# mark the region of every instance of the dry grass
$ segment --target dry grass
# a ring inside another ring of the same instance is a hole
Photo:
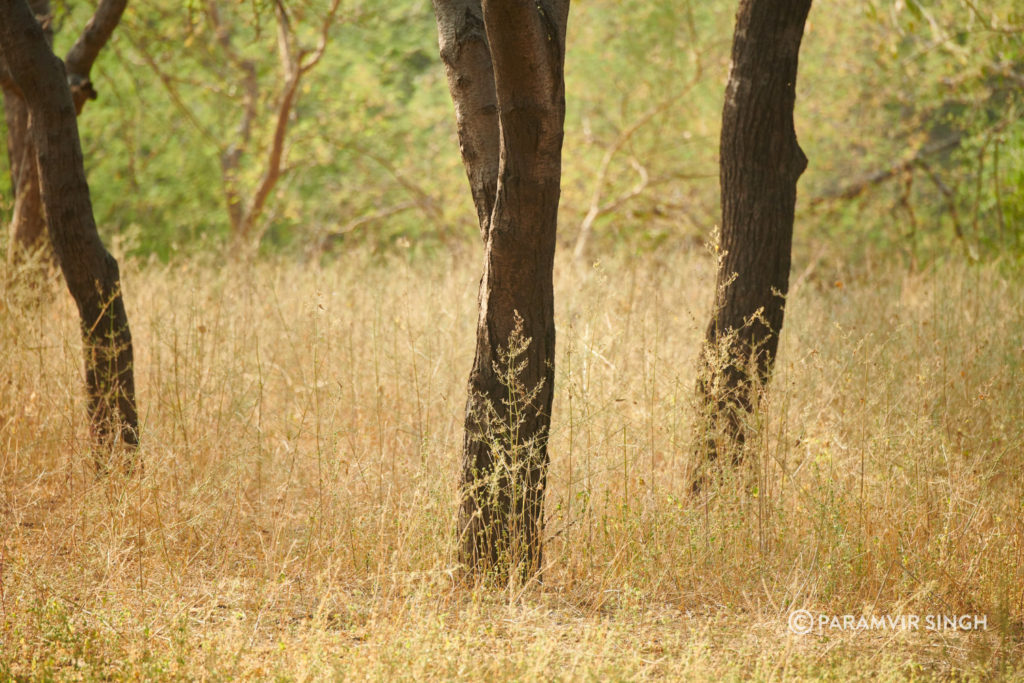
[[[820,678],[1023,675],[1024,569],[1024,277],[1010,267],[946,265],[913,276],[889,267],[853,274],[821,262],[799,279],[791,300],[776,378],[750,465],[698,499],[687,496],[695,360],[713,279],[708,259],[686,254],[606,264],[581,273],[561,263],[557,286],[559,345],[544,588],[500,591],[464,589],[453,584],[454,484],[475,316],[477,259],[419,265],[352,257],[324,269],[286,262],[225,266],[192,262],[123,268],[136,347],[145,465],[141,476],[95,480],[90,465],[74,307],[59,287],[40,304],[8,289],[0,310],[0,678],[431,678],[458,679]],[[983,614],[989,623],[984,632],[831,632],[798,637],[787,630],[787,615],[798,606],[827,614]]]

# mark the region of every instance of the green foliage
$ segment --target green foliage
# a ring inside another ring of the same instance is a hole
[[[1024,21],[1012,2],[1000,0],[980,6],[968,0],[946,0],[926,3],[876,0],[865,3],[839,3],[850,19],[845,27],[823,19],[821,5],[813,9],[801,62],[801,84],[798,103],[798,128],[812,164],[802,186],[804,195],[825,196],[856,185],[885,170],[896,171],[888,179],[867,185],[855,200],[831,200],[815,208],[813,223],[827,239],[852,248],[872,246],[905,254],[912,264],[952,251],[974,259],[1007,253],[1019,258],[1024,238],[1019,203],[1024,103]]]
[[[972,259],[1024,254],[1024,123],[1024,19],[1013,0],[977,4],[971,0],[838,0],[813,7],[802,47],[796,116],[798,135],[811,163],[800,185],[796,244],[821,243],[848,256],[885,252],[918,264],[948,253]],[[258,223],[264,250],[312,254],[370,244],[377,252],[410,245],[416,253],[476,242],[478,233],[454,129],[452,107],[440,61],[433,13],[428,0],[376,4],[345,0],[321,63],[304,78],[288,127],[283,172]],[[589,212],[594,213],[588,254],[595,257],[618,248],[647,250],[698,245],[719,221],[717,159],[721,101],[728,70],[735,1],[590,0],[572,5],[566,67],[567,108],[560,237],[571,248]],[[80,126],[100,229],[142,254],[203,250],[226,239],[230,229],[219,157],[238,139],[245,92],[242,73],[224,54],[204,1],[130,3],[125,18],[92,72],[100,97],[84,111]],[[238,171],[239,185],[250,194],[265,169],[282,84],[273,1],[216,3],[240,57],[254,62],[259,85],[256,119]],[[301,47],[313,48],[328,0],[297,0],[283,4]],[[58,10],[57,53],[64,53],[93,10],[93,2],[68,0]],[[887,169],[896,171],[848,199],[834,196]]]
[[[665,237],[696,237],[698,243],[717,220],[718,211],[716,154],[723,81],[726,72],[732,10],[728,3],[620,2],[603,0],[575,5],[570,20],[566,65],[567,110],[561,232],[567,242],[575,240],[581,221],[593,205],[602,210],[595,226],[598,243],[657,246]]]

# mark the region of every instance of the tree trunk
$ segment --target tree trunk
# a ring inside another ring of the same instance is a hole
[[[40,249],[46,249],[46,217],[40,194],[35,145],[29,128],[30,124],[27,108],[13,84],[5,83],[3,90],[4,105],[8,127],[8,146],[12,179],[12,193],[15,199],[8,252],[8,261],[15,264]],[[126,7],[127,0],[101,0],[89,22],[69,52],[66,59],[66,79],[71,91],[76,113],[80,114],[87,100],[96,99],[97,94],[90,80],[91,69],[99,53],[114,31]],[[52,46],[51,7],[50,0],[29,0],[30,7],[43,29],[48,46]]]
[[[460,148],[478,217],[481,234],[485,242],[496,195],[500,152],[500,140],[498,106],[491,55],[484,24],[480,0],[433,0],[439,33],[440,52],[455,110]]]
[[[713,313],[706,335],[698,394],[709,415],[702,429],[708,429],[700,446],[709,459],[727,453],[735,463],[740,460],[751,413],[756,408],[759,389],[768,382],[778,346],[788,288],[797,181],[808,163],[796,139],[793,118],[799,46],[812,0],[740,0],[732,49],[732,62],[723,111],[720,150],[720,176],[722,211],[721,252]]]
[[[526,579],[540,572],[542,557],[543,499],[545,491],[555,358],[553,271],[565,109],[563,69],[568,0],[551,0],[526,3],[503,0],[433,0],[439,28],[441,51],[455,108],[461,149],[485,246],[485,264],[478,297],[479,312],[475,357],[469,380],[461,479],[460,546],[462,562],[474,571],[493,572],[496,579]]]
[[[49,220],[49,235],[60,266],[79,311],[84,345],[87,389],[92,430],[96,445],[107,450],[119,441],[130,448],[137,444],[138,430],[133,374],[132,343],[121,292],[117,261],[105,250],[97,231],[86,180],[73,100],[61,62],[51,51],[40,27],[24,0],[0,2],[0,58],[30,112],[32,139],[36,146],[42,200]],[[103,468],[107,463],[98,459],[98,465]]]
[[[10,238],[7,257],[9,263],[20,263],[40,250],[49,248],[46,238],[46,219],[40,194],[35,145],[31,138],[28,109],[12,83],[3,83],[3,103],[7,127],[7,141],[12,195],[14,199],[13,214],[9,230]],[[42,27],[48,45],[52,44],[52,30],[50,26],[50,0],[30,0],[30,7]]]

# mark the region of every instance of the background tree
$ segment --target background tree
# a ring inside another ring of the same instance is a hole
[[[1024,135],[1024,26],[1012,3],[961,1],[888,3],[872,0],[859,9],[861,29],[856,40],[837,32],[835,41],[815,41],[816,52],[805,56],[805,65],[838,64],[844,85],[829,98],[816,98],[800,109],[808,132],[804,143],[818,147],[814,157],[821,160],[807,185],[813,221],[840,252],[851,252],[866,244],[900,256],[911,269],[952,253],[973,260],[1019,253],[1024,241],[1024,197],[1011,189],[1022,183],[1021,145]],[[830,134],[839,121],[864,131],[848,137]],[[875,55],[872,60],[844,57],[868,49]],[[848,101],[851,115],[836,105]]]
[[[547,447],[553,391],[555,347],[553,268],[561,174],[561,154],[565,108],[563,69],[569,0],[550,0],[527,3],[504,0],[434,0],[442,56],[455,109],[460,144],[485,248],[485,265],[480,284],[475,358],[469,380],[462,467],[460,523],[462,561],[471,568],[527,577],[540,569],[542,556],[543,503],[548,459]]]
[[[43,246],[46,232],[46,219],[40,195],[35,146],[30,131],[27,105],[12,82],[4,78],[2,85],[7,132],[8,155],[14,206],[10,227],[10,240],[8,246],[8,259],[12,261]],[[64,65],[76,112],[80,114],[86,102],[98,96],[90,78],[92,66],[118,25],[128,0],[101,0],[82,32],[67,54]],[[51,4],[49,0],[31,0],[29,4],[44,32],[48,45],[52,45],[53,37]]]
[[[327,48],[331,28],[339,16],[340,0],[332,0],[323,8],[301,4],[289,5],[279,1],[273,4],[274,33],[264,32],[261,13],[246,14],[246,8],[229,7],[213,1],[201,4],[191,18],[181,39],[195,52],[195,71],[201,73],[206,89],[229,96],[226,117],[235,119],[233,131],[221,130],[203,121],[203,116],[181,86],[197,86],[195,78],[168,68],[169,61],[158,46],[147,45],[146,30],[131,38],[134,49],[156,76],[176,108],[210,145],[216,147],[222,193],[232,239],[241,244],[258,245],[263,236],[262,218],[278,182],[290,170],[287,160],[289,130],[294,121],[305,78],[321,61]],[[150,10],[163,23],[182,11],[176,7]],[[267,62],[276,57],[276,71]]]
[[[0,3],[0,61],[26,104],[39,173],[41,199],[48,219],[49,234],[58,263],[79,310],[84,347],[87,390],[92,430],[96,445],[106,449],[118,442],[133,448],[138,442],[138,425],[135,399],[132,340],[121,293],[118,264],[106,250],[97,233],[78,134],[76,108],[61,60],[54,55],[42,29],[25,0]],[[102,458],[97,465],[106,466]]]
[[[783,322],[785,299],[788,290],[797,182],[808,162],[797,141],[793,119],[799,49],[811,0],[740,0],[733,41],[732,64],[723,107],[720,152],[720,175],[722,214],[721,242],[713,313],[706,335],[698,393],[709,414],[711,434],[705,448],[711,459],[725,451],[736,461],[741,457],[748,418],[757,401],[757,392],[769,380]]]
[[[39,189],[39,182],[34,144],[31,140],[27,107],[9,76],[5,75],[2,84],[3,103],[7,130],[7,146],[13,208],[9,229],[8,259],[11,263],[23,252],[39,247],[39,242],[46,230]],[[44,34],[48,45],[52,44],[53,35],[50,18],[50,0],[32,0],[30,7],[44,28]]]
[[[720,35],[714,27],[733,15],[717,3],[621,1],[615,4],[600,2],[579,6],[573,38],[579,46],[571,65],[570,83],[601,82],[601,88],[576,87],[569,95],[573,121],[566,133],[574,152],[563,173],[564,203],[582,215],[576,233],[563,229],[563,237],[574,238],[573,255],[586,264],[617,242],[630,241],[639,246],[654,247],[673,236],[686,235],[696,244],[708,225],[718,221],[718,200],[713,181],[717,176],[713,158],[695,158],[697,149],[711,150],[717,141],[717,128],[700,125],[720,113],[710,104],[721,95],[717,83],[726,76],[717,59],[707,59],[720,49]],[[615,44],[615,59],[608,59],[607,45]],[[569,188],[578,183],[581,195],[571,195]],[[626,29],[636,40],[620,40]]]
[[[838,0],[816,8],[801,46],[800,107],[795,116],[801,145],[816,162],[801,178],[800,237],[794,243],[794,263],[817,262],[813,275],[835,270],[832,283],[865,259],[929,260],[974,253],[984,261],[1024,249],[1024,204],[1013,190],[1024,180],[1024,88],[1024,32],[1015,0],[910,2]],[[452,104],[443,71],[431,68],[437,40],[432,7],[418,0],[376,3],[343,2],[321,62],[303,77],[288,119],[280,175],[255,224],[262,249],[311,256],[361,247],[380,253],[447,254],[473,244],[480,231],[459,156],[445,154]],[[574,151],[562,164],[560,240],[591,264],[618,251],[700,250],[710,225],[721,225],[718,161],[722,99],[738,2],[691,3],[674,0],[590,0],[575,7],[567,73],[566,145]],[[92,73],[100,98],[87,106],[88,123],[81,130],[96,216],[105,240],[130,254],[166,260],[232,238],[220,161],[225,148],[242,149],[235,174],[244,209],[264,178],[283,84],[274,2],[216,3],[236,53],[255,64],[260,88],[248,145],[239,144],[246,95],[245,74],[225,58],[205,2],[154,1],[130,4]],[[284,2],[297,47],[313,50],[329,0]],[[64,56],[97,5],[92,2],[53,3],[56,53]],[[174,93],[152,74],[150,57],[170,80]],[[860,183],[890,169],[904,169],[873,185]],[[0,202],[7,225],[14,206]],[[7,173],[8,157],[2,154],[0,172]],[[826,89],[830,97],[802,97]]]

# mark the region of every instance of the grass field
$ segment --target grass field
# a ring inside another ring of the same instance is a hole
[[[747,465],[698,496],[689,495],[693,377],[713,280],[713,262],[701,252],[614,260],[583,269],[559,262],[556,285],[559,345],[547,512],[546,581],[524,589],[468,588],[455,582],[455,485],[466,379],[471,364],[479,254],[422,264],[352,255],[326,267],[294,262],[122,264],[134,339],[142,427],[141,474],[95,479],[89,454],[75,307],[59,282],[40,294],[4,289],[0,316],[0,679],[273,678],[290,679],[645,679],[1024,677],[1024,279],[1019,266],[944,264],[918,272],[868,262],[852,270],[837,259],[797,260],[777,371]],[[975,630],[890,629],[789,631],[789,614],[804,607],[817,616],[982,615],[987,628]]]

